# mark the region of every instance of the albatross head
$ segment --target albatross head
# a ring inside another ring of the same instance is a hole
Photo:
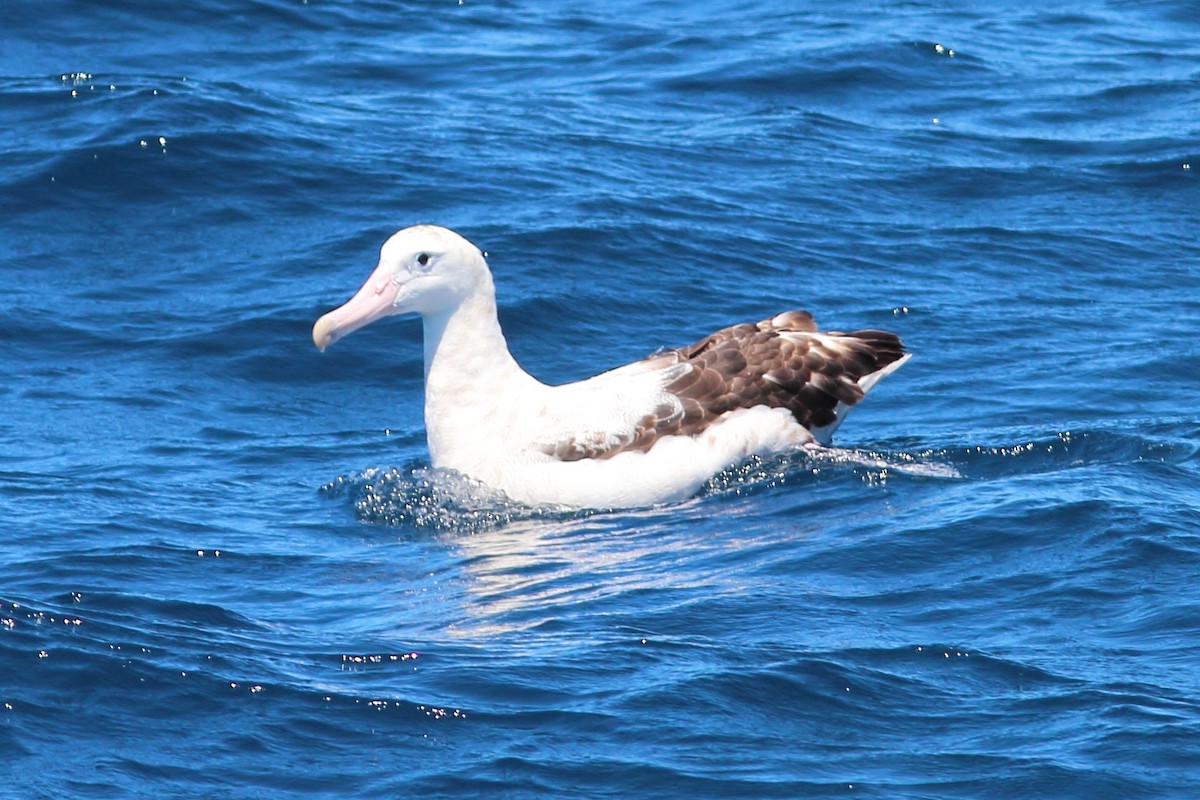
[[[421,225],[400,230],[389,238],[381,248],[378,266],[350,301],[318,318],[312,332],[314,344],[321,351],[347,334],[385,316],[413,313],[429,316],[452,310],[474,289],[487,270],[482,254],[475,246],[454,232],[437,226]]]

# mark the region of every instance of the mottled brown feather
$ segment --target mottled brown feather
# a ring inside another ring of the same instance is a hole
[[[632,433],[599,432],[546,446],[543,451],[564,461],[608,457],[627,450],[647,451],[661,435],[696,435],[730,411],[761,405],[789,410],[798,423],[811,430],[835,423],[838,403],[852,406],[864,397],[859,380],[904,357],[905,351],[897,335],[869,329],[845,333],[834,331],[819,333],[810,313],[796,309],[754,324],[744,323],[720,330],[689,346],[657,353],[644,360],[648,366],[661,367],[685,363],[692,367],[663,388],[682,404],[682,414],[673,403],[665,403],[641,419]]]

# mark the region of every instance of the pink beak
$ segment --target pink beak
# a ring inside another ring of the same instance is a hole
[[[322,351],[344,336],[378,319],[394,312],[399,286],[392,281],[392,271],[380,262],[360,289],[348,302],[320,317],[314,325],[312,335],[315,346]]]

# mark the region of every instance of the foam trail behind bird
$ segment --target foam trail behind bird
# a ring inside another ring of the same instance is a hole
[[[538,381],[520,367],[510,353],[499,324],[492,275],[481,252],[463,237],[445,228],[423,225],[400,230],[383,243],[377,268],[350,301],[316,320],[312,340],[321,351],[347,334],[385,316],[417,312],[424,323],[425,421],[432,466],[456,470],[502,491],[519,502],[597,508],[634,507],[681,500],[693,495],[709,477],[753,454],[767,455],[814,444],[826,445],[844,416],[877,382],[909,359],[896,335],[882,331],[820,332],[808,312],[790,311],[762,321],[724,328],[690,346],[665,351],[578,382],[553,386]]]

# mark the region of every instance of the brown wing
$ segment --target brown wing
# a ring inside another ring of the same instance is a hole
[[[790,311],[759,323],[738,325],[717,332],[693,345],[675,352],[695,368],[665,388],[683,400],[684,415],[678,429],[659,433],[695,434],[725,413],[740,408],[764,405],[788,409],[799,423],[810,430],[835,423],[838,402],[852,407],[865,395],[858,381],[903,357],[905,352],[897,335],[876,330],[818,332],[810,314],[802,311]]]
[[[858,381],[903,357],[905,352],[897,335],[870,329],[851,332],[818,332],[810,313],[792,310],[756,324],[745,323],[720,330],[690,346],[656,353],[642,362],[681,373],[663,386],[663,390],[679,402],[665,402],[648,413],[630,430],[563,441],[547,452],[567,462],[587,458],[606,458],[626,450],[648,450],[661,435],[695,435],[732,410],[762,405],[787,409],[801,425],[811,430],[836,423],[838,403],[851,407],[865,395]]]

